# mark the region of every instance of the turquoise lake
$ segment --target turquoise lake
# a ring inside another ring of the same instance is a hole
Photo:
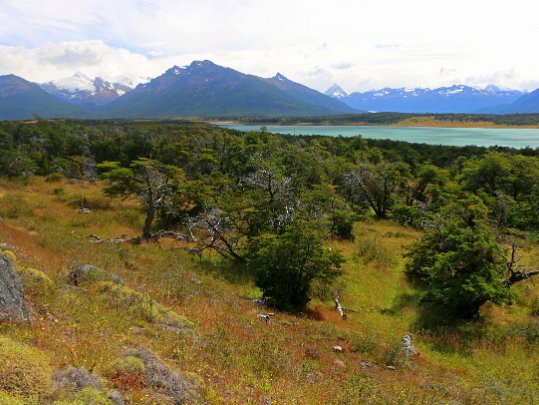
[[[512,128],[504,129],[466,128],[447,128],[413,127],[367,126],[277,126],[267,125],[268,132],[295,135],[319,135],[348,137],[361,135],[365,138],[376,139],[386,139],[416,143],[462,146],[470,145],[485,146],[502,146],[518,148],[530,147],[539,148],[539,129],[524,129]],[[243,131],[256,131],[260,129],[261,125],[227,124],[222,123],[218,126]]]

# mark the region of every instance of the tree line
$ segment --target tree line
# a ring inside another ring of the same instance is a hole
[[[534,275],[533,270],[518,268],[514,255],[530,240],[536,240],[539,227],[539,151],[532,149],[489,148],[416,145],[403,142],[366,140],[360,137],[297,137],[271,134],[264,130],[244,133],[207,125],[178,121],[85,121],[39,120],[35,122],[0,122],[0,175],[7,177],[24,177],[32,174],[92,180],[101,179],[106,182],[105,192],[112,197],[137,197],[145,217],[141,238],[148,240],[160,232],[175,232],[196,244],[199,250],[210,249],[227,259],[248,267],[269,304],[284,310],[302,310],[313,296],[327,294],[333,280],[340,274],[341,254],[326,248],[328,238],[354,239],[353,223],[366,217],[388,218],[423,231],[423,236],[409,250],[406,272],[409,279],[422,291],[422,302],[431,305],[444,305],[456,317],[474,317],[485,301],[500,303],[511,302],[511,285]]]

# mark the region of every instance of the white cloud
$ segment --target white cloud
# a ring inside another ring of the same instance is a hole
[[[174,64],[188,64],[191,60],[206,58],[248,73],[272,77],[278,70],[292,79],[323,91],[335,81],[350,91],[384,87],[433,87],[458,83],[485,85],[489,79],[502,86],[531,89],[539,83],[539,57],[529,45],[539,34],[539,25],[535,22],[539,6],[532,0],[513,0],[510,6],[502,0],[455,0],[448,4],[429,0],[383,0],[375,1],[341,0],[330,2],[323,0],[149,0],[89,0],[82,2],[59,0],[0,0],[0,73],[14,73],[35,81],[43,81],[68,76],[78,70],[88,75],[101,74],[109,78],[125,74],[132,76],[154,76]]]

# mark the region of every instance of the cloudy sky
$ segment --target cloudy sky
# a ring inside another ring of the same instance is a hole
[[[108,79],[154,77],[173,65],[185,65],[194,60],[205,59],[249,73],[270,77],[278,71],[290,78],[322,91],[335,82],[350,92],[385,87],[433,87],[455,84],[467,84],[480,87],[493,83],[499,86],[532,90],[539,87],[539,53],[535,44],[539,36],[539,4],[533,0],[337,0],[92,0],[77,1],[57,0],[0,0],[0,74],[14,73],[33,81],[42,82],[67,77],[78,71],[91,76],[101,75]]]

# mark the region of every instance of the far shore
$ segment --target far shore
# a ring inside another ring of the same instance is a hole
[[[245,122],[234,120],[222,120],[216,121],[208,120],[203,122],[215,125],[226,125],[239,124],[256,126],[258,127],[270,125],[275,126],[364,126],[379,126],[402,127],[426,127],[449,128],[470,128],[493,129],[538,129],[539,125],[502,125],[487,121],[471,121],[467,122],[447,120],[439,120],[419,118],[408,118],[396,123],[391,123],[387,124],[383,123],[351,122],[345,122],[336,124],[329,122],[316,122],[318,123],[308,122],[281,123],[271,122]]]

